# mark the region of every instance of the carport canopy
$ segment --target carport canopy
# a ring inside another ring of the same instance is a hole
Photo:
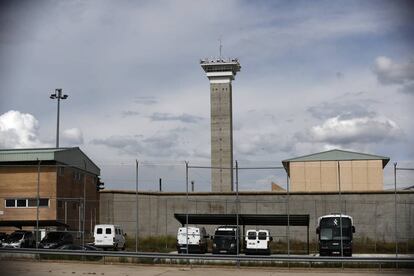
[[[305,226],[309,227],[309,214],[294,214],[290,215],[284,214],[238,214],[238,224],[241,225],[280,226]],[[237,225],[237,214],[188,214],[188,224],[211,225]],[[177,213],[173,215],[179,222],[183,226],[187,223],[187,214]]]
[[[60,226],[65,228],[69,228],[70,227],[66,224],[55,220],[39,220],[38,222],[35,220],[2,220],[4,221],[0,221],[0,227],[15,227],[21,229],[23,228],[21,227],[31,226],[35,227],[38,225],[39,227],[54,226]]]
[[[309,222],[310,218],[309,214],[238,214],[187,214],[177,213],[173,215],[183,227],[186,223],[190,224],[201,225],[239,225],[243,226],[243,234],[246,225],[275,226],[303,226],[307,227],[307,254],[309,254]]]

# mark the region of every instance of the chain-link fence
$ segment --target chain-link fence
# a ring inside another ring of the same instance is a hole
[[[235,192],[223,193],[210,193],[210,168],[186,163],[157,164],[140,162],[133,164],[112,165],[112,171],[120,171],[119,181],[114,177],[109,183],[106,178],[107,189],[98,193],[97,177],[78,167],[48,164],[16,165],[0,166],[0,232],[10,232],[18,227],[39,231],[38,241],[46,232],[64,229],[71,231],[78,244],[93,242],[93,228],[98,223],[116,224],[121,226],[127,234],[127,249],[134,251],[171,251],[175,249],[177,230],[182,225],[175,219],[174,214],[262,214],[309,215],[309,227],[295,226],[288,224],[284,226],[245,225],[241,237],[249,229],[269,229],[273,238],[272,252],[294,254],[318,253],[318,236],[316,232],[318,217],[333,213],[340,213],[352,216],[356,230],[353,244],[355,253],[394,253],[401,254],[414,252],[414,192],[409,190],[401,190],[398,185],[398,173],[410,174],[412,169],[395,166],[395,190],[360,192],[341,191],[333,192],[289,192],[289,180],[283,167],[267,165],[256,166],[235,164],[234,169]],[[211,236],[218,225],[204,225]],[[271,191],[272,182],[282,189]],[[120,183],[122,189],[110,190],[118,186],[112,183]],[[309,235],[309,246],[306,242]]]

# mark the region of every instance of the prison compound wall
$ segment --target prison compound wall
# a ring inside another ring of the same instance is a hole
[[[341,197],[342,207],[342,213],[353,217],[356,230],[354,239],[368,239],[380,242],[395,242],[395,215],[394,200],[395,196],[393,191],[382,191],[380,192],[345,192],[340,196],[336,193],[290,193],[289,198],[289,214],[309,214],[310,218],[309,238],[312,243],[318,238],[315,232],[318,217],[332,213],[337,213],[341,211],[339,201]],[[138,229],[139,237],[176,235],[177,229],[180,225],[174,217],[174,213],[184,213],[188,212],[194,214],[236,214],[235,193],[190,193],[187,202],[186,193],[146,192],[138,192]],[[135,191],[101,191],[100,196],[100,223],[120,224],[129,236],[135,237],[136,231],[137,208]],[[287,194],[272,192],[240,192],[239,196],[240,202],[240,214],[287,214]],[[399,242],[407,242],[414,239],[414,191],[397,191],[397,234]],[[246,228],[270,229],[272,234],[276,241],[286,241],[287,227],[283,226],[272,227],[264,226],[246,226]],[[291,227],[289,232],[290,240],[306,241],[306,227]],[[215,226],[205,226],[209,234],[213,234]]]

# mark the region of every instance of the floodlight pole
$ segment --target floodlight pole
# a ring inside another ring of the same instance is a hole
[[[56,139],[56,148],[59,148],[59,130],[60,112],[60,102],[61,98],[63,100],[68,98],[68,95],[64,94],[62,94],[62,90],[60,87],[59,89],[55,89],[55,93],[50,95],[50,98],[53,99],[57,99],[57,120]]]

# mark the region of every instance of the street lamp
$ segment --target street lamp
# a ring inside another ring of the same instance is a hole
[[[62,89],[55,89],[55,93],[50,95],[50,98],[53,99],[57,99],[57,122],[56,139],[56,148],[59,148],[59,125],[60,107],[60,102],[61,98],[63,100],[68,98],[68,95],[64,94],[62,96]]]

